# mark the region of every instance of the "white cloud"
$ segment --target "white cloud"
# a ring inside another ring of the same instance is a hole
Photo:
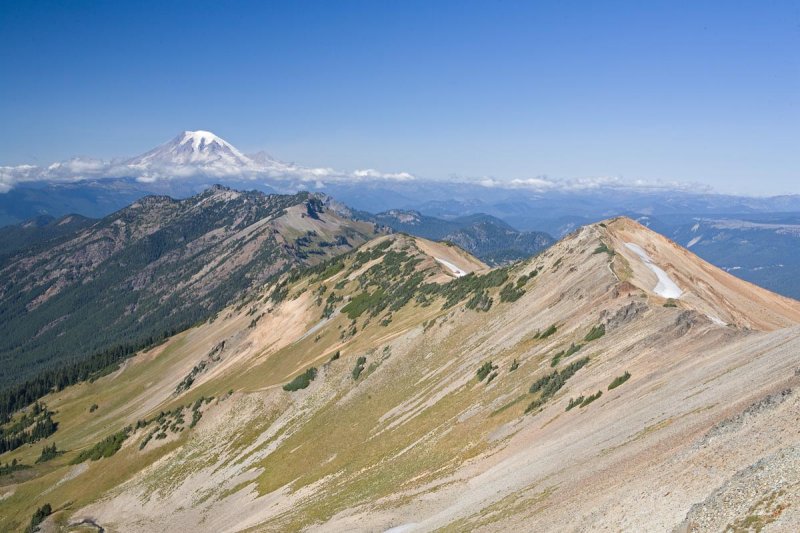
[[[25,165],[0,167],[0,193],[8,192],[18,183],[34,181],[71,182],[87,179],[112,178],[132,178],[143,183],[194,177],[206,177],[210,179],[271,180],[270,186],[280,189],[284,187],[321,188],[327,184],[368,182],[372,181],[407,182],[418,180],[416,176],[407,172],[384,172],[374,169],[359,169],[352,172],[342,172],[328,167],[308,168],[267,158],[244,166],[217,161],[200,165],[176,164],[132,164],[122,161],[106,162],[98,159],[74,158],[44,167]],[[470,178],[451,177],[450,182],[465,183],[499,189],[521,189],[537,192],[577,192],[604,189],[657,190],[671,190],[701,192],[710,192],[709,187],[692,183],[649,181],[640,179],[627,180],[614,176],[603,176],[566,179],[556,179],[545,176],[506,180],[493,177]]]
[[[416,179],[412,174],[406,172],[390,173],[384,173],[374,169],[363,169],[361,170],[357,170],[352,173],[352,177],[359,179],[375,179],[382,180],[405,181],[410,181]]]
[[[692,183],[653,181],[640,179],[628,181],[616,176],[603,176],[566,179],[555,179],[544,176],[529,178],[505,180],[490,177],[478,178],[471,181],[488,188],[523,189],[539,192],[557,191],[562,192],[577,192],[604,189],[667,190],[673,190],[699,192],[710,192],[711,188],[706,185]]]

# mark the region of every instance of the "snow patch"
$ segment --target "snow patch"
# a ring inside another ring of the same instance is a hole
[[[409,523],[393,527],[386,529],[384,533],[406,533],[412,531],[417,527],[417,523]]]
[[[719,318],[716,316],[710,314],[706,314],[707,317],[715,324],[722,326],[726,326],[727,324]]]
[[[702,235],[700,236],[694,237],[694,238],[690,240],[686,247],[689,248],[698,243],[702,239]]]
[[[653,290],[656,294],[665,298],[680,298],[682,291],[674,281],[669,276],[666,272],[654,263],[644,249],[634,243],[625,243],[626,247],[636,253],[650,270],[654,272],[657,277],[658,281]]]
[[[455,265],[443,259],[437,257],[433,257],[436,261],[442,264],[452,271],[453,274],[457,277],[462,277],[468,273],[466,272]]]

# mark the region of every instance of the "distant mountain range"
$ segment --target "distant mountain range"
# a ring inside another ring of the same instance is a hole
[[[0,205],[0,225],[18,224],[44,216],[57,218],[71,214],[99,219],[149,194],[187,198],[218,182],[239,190],[257,190],[270,194],[294,194],[300,191],[323,192],[358,211],[382,214],[375,220],[401,232],[453,241],[493,265],[532,254],[547,244],[545,234],[560,238],[584,225],[621,214],[644,222],[663,234],[686,244],[697,236],[688,231],[697,223],[706,224],[705,220],[734,220],[767,224],[774,213],[785,213],[788,221],[800,220],[800,195],[760,198],[714,194],[702,188],[672,184],[629,184],[615,179],[553,180],[545,178],[506,181],[491,179],[426,180],[404,172],[387,173],[370,169],[345,172],[286,163],[262,153],[249,155],[208,131],[185,131],[166,143],[136,157],[111,162],[77,159],[41,166],[0,167]],[[692,248],[703,258],[765,287],[793,297],[800,297],[800,286],[791,276],[799,236],[775,228],[730,227],[708,229]],[[421,222],[411,227],[391,213],[416,213]],[[749,238],[758,234],[768,239],[756,242]]]
[[[417,211],[409,210],[392,210],[372,215],[365,212],[356,212],[359,218],[377,223],[397,231],[434,240],[451,242],[466,250],[490,265],[498,265],[533,256],[554,243],[554,238],[543,232],[520,232],[496,217],[483,214],[477,214],[448,219],[443,219],[424,215]]]
[[[345,172],[326,167],[309,167],[281,161],[264,153],[245,154],[230,143],[211,132],[199,130],[183,132],[164,144],[135,157],[111,161],[75,158],[45,166],[30,165],[0,166],[0,201],[0,225],[22,222],[40,215],[59,216],[72,213],[93,217],[104,216],[147,194],[163,194],[178,198],[197,194],[212,184],[221,183],[240,190],[255,189],[265,192],[286,194],[306,190],[325,192],[354,208],[374,213],[393,209],[414,210],[444,219],[482,212],[500,218],[517,229],[544,231],[559,238],[576,227],[614,215],[655,216],[678,214],[711,215],[781,212],[800,212],[800,195],[759,198],[714,194],[700,186],[671,183],[629,183],[613,177],[559,180],[542,177],[508,180],[490,178],[431,180],[418,177],[406,172],[385,172],[373,169],[359,169]]]

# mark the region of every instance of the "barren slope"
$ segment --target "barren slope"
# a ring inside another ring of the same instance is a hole
[[[62,425],[52,439],[69,453],[33,469],[28,480],[0,486],[0,528],[21,528],[37,506],[49,501],[57,511],[47,522],[54,530],[89,519],[110,531],[280,531],[302,529],[331,531],[530,530],[715,530],[759,522],[769,531],[795,531],[798,524],[797,460],[799,403],[800,305],[737,281],[626,218],[582,228],[537,257],[506,269],[487,270],[455,249],[404,236],[383,237],[346,256],[283,279],[219,314],[217,318],[134,358],[116,374],[73,387],[44,399]],[[69,466],[76,453],[128,424],[133,426],[120,451],[110,457]],[[681,297],[669,301],[653,291],[659,280],[652,266],[662,270],[681,290]],[[308,387],[289,392],[280,387],[313,365],[318,371]],[[38,446],[7,454],[31,465],[39,452]],[[479,273],[458,277],[442,259],[462,270],[477,269]],[[649,259],[650,265],[627,243],[639,246]],[[193,411],[202,415],[192,428]]]

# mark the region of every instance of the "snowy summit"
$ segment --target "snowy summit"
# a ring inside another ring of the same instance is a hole
[[[128,164],[134,166],[148,166],[183,165],[237,167],[243,169],[250,169],[256,166],[255,162],[243,154],[231,144],[209,131],[197,130],[199,131],[185,131],[170,141],[144,154],[129,160]]]

